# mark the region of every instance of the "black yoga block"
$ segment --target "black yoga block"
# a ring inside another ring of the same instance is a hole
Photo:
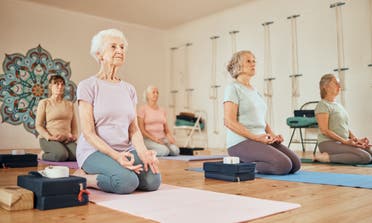
[[[24,154],[20,155],[4,154],[0,154],[0,168],[6,168],[25,167],[34,167],[38,165],[37,156],[36,154]]]
[[[36,172],[30,172],[30,175],[22,175],[18,176],[17,182],[18,186],[25,188],[34,192],[34,207],[43,210],[53,209],[66,207],[79,206],[87,204],[89,200],[88,194],[82,192],[86,191],[86,179],[81,177],[73,176],[66,177],[60,178],[50,178],[44,177],[40,175]]]
[[[203,167],[205,175],[206,178],[219,179],[219,180],[232,181],[236,182],[238,181],[242,181],[251,180],[255,179],[255,168],[256,164],[254,163],[249,163],[229,164],[225,164],[222,162],[205,162],[204,164],[203,162]]]
[[[200,151],[204,150],[204,148],[198,147],[191,148],[189,147],[180,147],[180,155],[194,155],[194,151]]]

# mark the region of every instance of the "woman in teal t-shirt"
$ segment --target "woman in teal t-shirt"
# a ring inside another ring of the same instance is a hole
[[[315,160],[323,162],[330,162],[348,164],[369,164],[372,160],[371,156],[372,152],[370,149],[369,141],[366,137],[362,138],[358,138],[349,130],[349,119],[348,114],[344,108],[340,104],[336,102],[336,98],[340,91],[341,87],[336,77],[332,74],[326,74],[321,79],[319,83],[321,97],[322,99],[318,104],[315,110],[316,118],[319,126],[320,132],[318,136],[319,149],[321,153],[315,156]]]
[[[256,168],[259,173],[270,174],[289,174],[294,173],[300,169],[301,163],[299,159],[295,153],[282,144],[283,140],[283,136],[274,134],[269,125],[265,120],[266,111],[267,107],[262,97],[255,88],[251,85],[251,79],[255,74],[255,57],[251,51],[240,51],[234,54],[228,65],[227,69],[235,81],[227,86],[225,90],[224,101],[224,123],[227,128],[227,139],[228,154],[231,156],[238,156],[242,162],[256,162]]]

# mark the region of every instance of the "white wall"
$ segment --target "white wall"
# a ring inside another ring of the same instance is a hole
[[[113,27],[121,29],[127,36],[129,43],[128,59],[121,76],[126,80],[135,85],[140,97],[145,86],[151,83],[160,87],[160,104],[167,106],[171,101],[170,88],[170,47],[179,46],[189,42],[194,43],[189,49],[189,69],[191,85],[195,90],[192,101],[194,108],[206,111],[208,116],[209,147],[220,148],[225,146],[225,130],[223,126],[222,100],[224,87],[231,80],[224,68],[231,56],[231,41],[228,32],[232,30],[239,30],[237,37],[237,50],[250,49],[257,55],[257,74],[253,82],[259,91],[263,93],[263,42],[263,22],[274,21],[271,27],[272,69],[276,79],[274,83],[274,129],[288,140],[291,131],[284,122],[291,114],[290,80],[288,76],[291,72],[290,33],[290,22],[285,17],[299,13],[298,25],[299,70],[304,76],[300,79],[301,91],[300,104],[307,101],[319,99],[318,82],[322,74],[330,72],[337,67],[337,59],[335,17],[335,11],[328,6],[335,1],[319,0],[266,0],[252,1],[244,5],[177,27],[166,32],[132,24],[126,24],[101,18],[48,7],[28,2],[9,0],[0,0],[0,61],[4,60],[5,53],[25,53],[39,44],[51,53],[53,58],[60,58],[71,63],[72,80],[76,83],[95,73],[99,67],[89,55],[90,38],[100,30]],[[372,63],[368,0],[346,0],[346,5],[342,7],[344,27],[345,57],[346,66],[350,69],[346,74],[347,86],[346,98],[348,111],[351,119],[351,127],[355,134],[372,138],[372,105],[369,98],[372,92],[372,69],[366,65]],[[15,126],[5,123],[0,123],[0,148],[36,148],[39,144],[33,135],[25,131],[22,125]],[[219,134],[214,134],[212,119],[213,115],[212,104],[209,98],[211,67],[211,42],[209,38],[214,35],[219,35],[217,62],[217,83],[223,86],[219,89]],[[181,50],[176,53],[174,85],[179,89],[177,112],[183,110],[185,79],[182,66],[183,53]]]
[[[121,30],[125,33],[129,43],[129,48],[126,64],[120,75],[123,79],[131,83],[136,87],[139,98],[142,99],[142,92],[148,84],[153,84],[158,86],[161,92],[166,86],[163,80],[166,78],[165,71],[165,62],[164,31],[131,24],[126,24],[102,18],[62,10],[28,2],[9,0],[0,0],[0,61],[3,61],[5,54],[19,53],[25,55],[29,49],[36,47],[39,44],[51,54],[54,59],[59,58],[70,62],[72,74],[72,79],[76,84],[80,81],[94,74],[98,71],[98,66],[92,57],[89,55],[90,43],[92,36],[102,29],[113,28],[117,28]],[[0,124],[0,149],[13,148],[39,148],[37,139],[25,130],[22,125],[14,126],[4,122]],[[159,104],[165,104],[165,99],[161,98]],[[0,75],[5,72],[1,68]]]
[[[248,49],[255,53],[257,61],[257,74],[253,82],[257,89],[263,94],[263,76],[264,30],[261,24],[268,21],[275,21],[270,27],[271,37],[272,71],[275,77],[274,86],[274,126],[275,132],[283,134],[288,143],[291,131],[286,124],[286,118],[292,115],[291,106],[291,84],[289,76],[291,72],[291,39],[290,22],[287,17],[296,14],[300,14],[297,25],[299,58],[299,72],[303,74],[300,80],[301,94],[299,101],[300,105],[308,101],[319,100],[318,82],[322,75],[333,71],[337,66],[336,22],[335,11],[328,6],[336,1],[316,0],[261,0],[250,2],[235,8],[180,26],[168,31],[166,35],[168,52],[167,61],[168,76],[170,73],[170,52],[169,48],[189,42],[193,44],[189,53],[189,72],[192,85],[195,90],[193,101],[194,108],[204,110],[208,113],[208,124],[209,148],[223,148],[225,144],[225,131],[223,125],[223,109],[222,100],[224,87],[231,79],[226,71],[225,67],[231,56],[231,43],[229,31],[236,30],[241,31],[237,36],[237,50]],[[346,94],[346,107],[349,113],[351,121],[351,128],[357,136],[366,136],[372,139],[372,104],[370,98],[372,94],[372,68],[366,66],[372,62],[371,47],[371,37],[368,0],[347,0],[342,9],[343,14],[345,61],[346,65],[350,70],[346,72],[347,89]],[[211,43],[210,36],[219,35],[218,44],[217,67],[217,83],[223,86],[219,89],[219,134],[213,134],[212,119],[213,115],[212,102],[208,99],[209,95],[211,68]],[[182,110],[182,103],[184,83],[182,77],[182,63],[175,62],[174,85],[182,92],[178,94],[179,102],[178,111]],[[182,60],[181,51],[176,54],[176,60]],[[168,81],[168,89],[172,85]]]

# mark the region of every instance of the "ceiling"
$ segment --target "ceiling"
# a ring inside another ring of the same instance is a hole
[[[252,0],[22,0],[24,1],[28,1],[63,9],[97,16],[128,23],[132,23],[158,29],[168,29],[187,22],[234,7]]]

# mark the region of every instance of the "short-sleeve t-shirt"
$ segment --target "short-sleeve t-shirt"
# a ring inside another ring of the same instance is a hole
[[[166,113],[164,109],[160,107],[159,106],[156,110],[147,105],[144,105],[139,108],[138,113],[138,117],[142,118],[144,122],[145,130],[155,137],[160,139],[165,137],[164,126],[165,123],[166,125]]]
[[[71,101],[63,100],[60,102],[56,102],[50,98],[47,98],[40,101],[38,105],[37,111],[36,124],[36,128],[40,134],[40,138],[48,138],[49,134],[54,135],[60,134],[66,136],[71,133],[71,134],[76,135],[78,131],[77,130],[77,126],[75,114],[74,107],[73,103]],[[39,131],[39,126],[41,126],[44,128]]]
[[[224,94],[224,102],[232,102],[238,105],[238,109],[237,120],[253,134],[265,134],[266,123],[265,118],[267,108],[266,104],[261,96],[256,89],[250,89],[236,81],[226,86]],[[227,128],[227,133],[226,140],[228,148],[246,140],[246,137],[240,135],[234,132]]]
[[[344,108],[339,103],[335,102],[330,102],[326,100],[322,99],[317,105],[315,109],[315,114],[325,113],[329,114],[328,126],[328,130],[329,129],[334,132],[339,136],[345,139],[348,139],[349,135],[349,118],[348,114]],[[321,133],[318,136],[318,143],[320,143],[324,141],[329,141],[334,140]]]
[[[135,108],[137,103],[137,97],[135,89],[132,85],[126,82],[122,81],[114,83],[99,79],[95,76],[93,76],[80,82],[77,89],[77,100],[87,102],[93,106],[93,116],[96,133],[100,137],[113,149],[120,151],[128,151],[133,149],[129,137],[129,127],[136,117],[136,112]],[[95,148],[86,141],[83,134],[81,134],[77,144],[77,159],[79,166],[82,166],[87,157],[98,150]],[[79,114],[80,116],[84,116],[86,114]]]

